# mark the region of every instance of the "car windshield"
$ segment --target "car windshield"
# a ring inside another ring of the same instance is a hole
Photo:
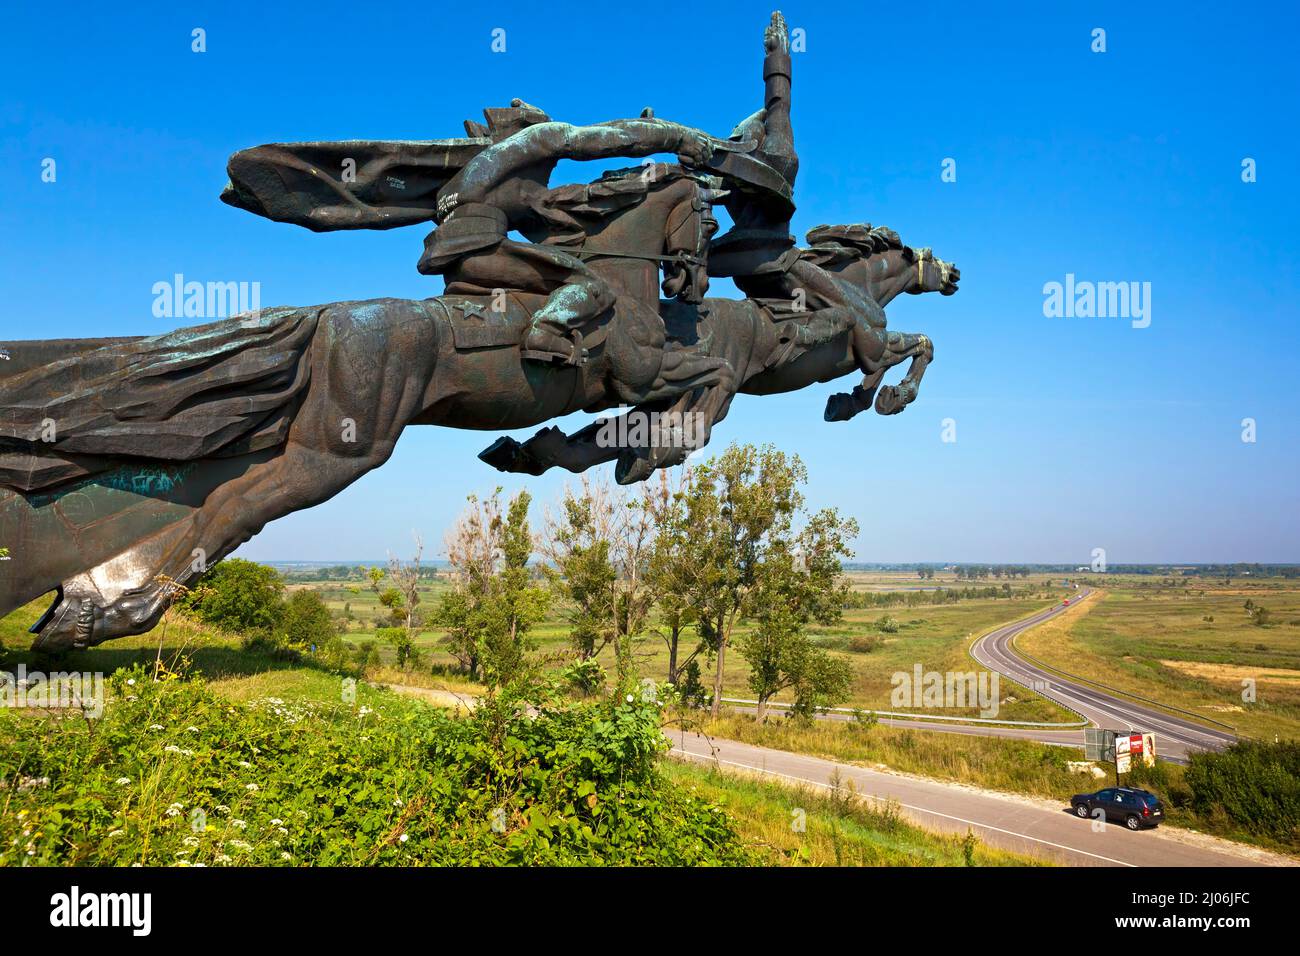
[[[1140,796],[1140,799],[1149,807],[1153,807],[1158,804],[1158,800],[1154,794],[1145,794]]]

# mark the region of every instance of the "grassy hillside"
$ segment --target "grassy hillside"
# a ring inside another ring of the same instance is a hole
[[[419,701],[346,680],[307,661],[277,661],[239,649],[238,639],[179,619],[168,624],[161,681],[154,678],[160,634],[68,656],[66,669],[118,666],[104,716],[90,721],[74,711],[0,710],[0,774],[6,795],[0,814],[0,865],[421,865],[444,864],[791,865],[1020,865],[1031,860],[984,847],[978,840],[936,835],[902,821],[890,811],[665,761],[654,705],[554,701],[535,716],[487,707],[472,716],[448,714]],[[791,809],[803,810],[805,827],[791,828]]]

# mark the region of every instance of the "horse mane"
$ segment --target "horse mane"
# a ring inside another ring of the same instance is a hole
[[[819,225],[806,232],[806,239],[809,247],[801,251],[801,257],[823,264],[848,262],[866,258],[892,250],[908,251],[910,247],[905,246],[897,232],[885,226],[873,227],[869,222],[843,225]]]

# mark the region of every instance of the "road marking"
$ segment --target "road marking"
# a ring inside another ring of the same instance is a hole
[[[1018,656],[1014,644],[1020,634],[1055,616],[1066,612],[1093,593],[1088,589],[1069,607],[1058,604],[1026,619],[1002,626],[978,638],[971,644],[970,654],[977,662],[1034,691],[1043,697],[1088,719],[1085,709],[1092,715],[1091,722],[1100,726],[1100,718],[1131,727],[1145,725],[1184,749],[1213,748],[1236,739],[1183,718],[1173,717],[1094,688],[1069,682],[1032,661]],[[1186,761],[1170,756],[1178,762]]]
[[[986,824],[894,800],[899,806],[918,812],[926,813],[987,830],[1038,843],[1072,853],[1076,853],[1121,866],[1137,868],[1137,864],[1110,858],[1073,847],[1060,844]],[[671,752],[710,761],[714,761],[786,779],[805,785],[811,785],[830,790],[836,789],[827,784],[733,761],[723,759],[719,757],[693,753],[684,749],[674,747]],[[889,803],[889,798],[854,792],[858,797]]]

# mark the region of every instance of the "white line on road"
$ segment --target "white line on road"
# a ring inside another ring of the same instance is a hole
[[[935,810],[894,801],[897,805],[917,812],[925,813],[1025,840],[1121,866],[1136,868],[1136,864],[1113,859],[1073,847],[1060,844],[994,826],[947,814]],[[718,757],[694,753],[674,746],[671,752],[708,761],[726,764],[796,782],[802,785],[811,785],[830,790],[842,789],[808,779],[793,776]],[[890,799],[871,794],[855,793],[860,797],[888,803]]]

